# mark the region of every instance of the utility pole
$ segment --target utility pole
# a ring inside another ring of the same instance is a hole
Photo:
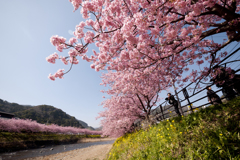
[[[178,104],[178,108],[180,109],[182,116],[183,114],[183,113],[180,101],[176,90],[175,83],[173,80],[173,78],[171,76],[171,80],[174,88],[175,94],[177,98]]]

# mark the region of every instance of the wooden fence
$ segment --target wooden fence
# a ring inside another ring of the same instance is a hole
[[[188,86],[184,88],[177,92],[178,96],[181,96],[181,93],[184,98],[180,100],[181,107],[179,107],[179,110],[182,115],[187,115],[205,107],[211,104],[212,103],[209,103],[207,99],[207,94],[205,86],[204,88],[189,96],[189,95],[187,88],[191,85],[186,85]],[[159,121],[170,118],[171,117],[177,116],[177,115],[173,106],[174,105],[167,105],[167,101],[165,101],[156,108],[151,111],[151,115],[158,121]],[[202,102],[201,105],[195,105],[197,101],[198,102],[200,101],[203,100],[207,101],[207,103]],[[216,93],[222,91],[222,89],[219,89],[214,92]],[[204,96],[198,96],[202,93],[204,93]],[[184,100],[185,102],[186,100],[187,104],[183,105]],[[212,86],[215,84],[210,84],[212,85],[208,85],[208,86]],[[223,97],[220,99],[224,99],[226,97]],[[237,70],[238,73],[240,70]],[[193,84],[192,82],[191,84]],[[195,100],[192,100],[193,99]],[[176,114],[173,114],[174,113]]]
[[[185,87],[179,91],[177,93],[179,97],[182,97],[180,96],[185,97],[182,99],[180,98],[180,104],[181,104],[179,108],[180,113],[185,116],[186,115],[190,114],[200,109],[203,109],[212,103],[208,103],[207,96],[206,87],[200,90],[195,93],[193,92],[189,97],[188,88],[188,87],[195,83],[191,83]],[[152,117],[152,121],[158,122],[169,118],[177,116],[176,112],[175,114],[175,107],[174,109],[173,105],[169,105],[168,106],[167,101],[165,101],[162,103],[157,107],[151,111],[150,116]],[[140,120],[138,120],[134,122],[134,126],[138,128],[141,127],[142,120],[138,119]],[[202,104],[200,105],[193,105],[197,102],[199,102],[200,101],[204,101],[200,103]],[[219,89],[214,92],[216,93],[222,91],[222,89]],[[185,102],[186,100],[187,104],[183,105],[184,100]],[[203,95],[205,96],[200,96],[201,93],[205,94]],[[209,86],[213,86],[214,84],[212,83],[211,85],[207,85]],[[236,73],[240,71],[240,69],[236,71]],[[222,99],[226,98],[224,97],[220,98]],[[204,102],[206,102],[207,100],[207,103]]]

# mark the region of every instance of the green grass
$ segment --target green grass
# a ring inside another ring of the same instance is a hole
[[[99,138],[102,136],[98,135],[67,135],[63,134],[45,133],[20,133],[4,132],[0,132],[0,142],[3,143],[15,142],[32,141],[43,141],[50,140],[61,141],[65,141],[74,139],[89,138]]]
[[[161,122],[157,125],[151,126],[145,131],[141,130],[123,136],[117,139],[108,155],[107,160],[113,160],[120,159],[125,160],[150,159],[148,160],[169,159],[191,159],[195,160],[210,159],[214,160],[217,159],[223,159],[240,160],[240,97],[239,97],[223,105],[212,106],[189,115],[185,117],[177,117]]]

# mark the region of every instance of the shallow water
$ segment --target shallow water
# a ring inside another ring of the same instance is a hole
[[[0,154],[0,160],[23,160],[21,159],[36,157],[48,155],[55,154],[72,150],[89,147],[89,146],[106,144],[110,144],[114,143],[114,140],[110,141],[106,141],[92,142],[80,143],[64,145],[55,145],[49,146],[45,148],[34,149],[18,151],[14,152],[4,153]]]

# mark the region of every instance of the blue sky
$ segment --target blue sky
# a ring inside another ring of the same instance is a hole
[[[46,62],[46,57],[55,52],[56,48],[50,44],[50,36],[55,35],[63,36],[68,39],[72,37],[71,33],[79,22],[83,20],[79,10],[73,13],[73,5],[67,0],[43,0],[39,1],[35,0],[9,0],[7,1],[0,1],[0,33],[1,37],[0,42],[0,70],[1,74],[0,81],[0,99],[27,105],[38,105],[45,104],[54,106],[77,118],[86,122],[91,126],[96,127],[100,127],[99,120],[95,119],[99,112],[103,110],[102,106],[98,106],[104,99],[102,98],[103,94],[99,91],[105,88],[99,85],[101,82],[100,76],[102,75],[89,67],[91,63],[81,60],[79,64],[74,66],[70,73],[64,76],[63,80],[57,79],[56,81],[52,81],[47,78],[49,73],[54,73],[59,69],[63,69],[67,70],[69,66],[65,66],[59,61],[54,65]],[[164,91],[160,96],[165,97],[167,92]],[[89,49],[90,53],[93,49],[98,50],[92,47]],[[224,39],[220,35],[219,39]],[[231,50],[230,46],[227,50]],[[67,55],[65,53],[59,55]]]

